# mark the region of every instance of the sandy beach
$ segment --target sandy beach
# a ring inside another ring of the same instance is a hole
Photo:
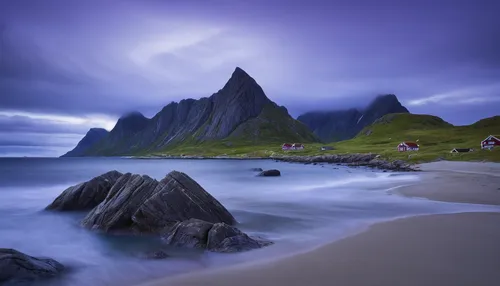
[[[325,245],[312,251],[275,261],[249,266],[238,266],[207,272],[203,272],[149,282],[142,285],[157,286],[233,285],[248,286],[255,285],[320,286],[324,285],[369,286],[414,286],[430,285],[443,286],[477,286],[500,285],[500,205],[498,213],[466,213],[431,215],[406,218],[377,224],[371,227],[365,232]],[[421,165],[424,182],[411,186],[407,186],[396,191],[398,194],[444,201],[496,205],[500,204],[500,164],[491,164],[452,162],[440,162]]]

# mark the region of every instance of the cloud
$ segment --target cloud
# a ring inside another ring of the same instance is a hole
[[[456,105],[469,104],[480,104],[500,102],[500,84],[493,84],[491,85],[470,87],[433,95],[426,97],[409,100],[407,104],[411,106],[421,106],[431,104]]]
[[[112,127],[115,118],[126,112],[137,110],[151,116],[170,101],[208,96],[222,87],[236,66],[241,67],[254,77],[271,99],[287,107],[295,115],[311,110],[363,107],[377,94],[394,93],[415,112],[436,114],[451,122],[474,121],[486,115],[481,109],[492,115],[500,107],[498,81],[500,77],[500,22],[496,12],[499,8],[499,1],[414,1],[380,0],[328,1],[312,0],[305,5],[299,1],[234,1],[218,0],[160,1],[156,0],[64,1],[53,0],[39,1],[18,0],[2,3],[0,22],[6,29],[0,33],[0,112],[0,127],[4,132],[31,134],[82,134],[90,127]],[[16,151],[39,149],[26,146]]]

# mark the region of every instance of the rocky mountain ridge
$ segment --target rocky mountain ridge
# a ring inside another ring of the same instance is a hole
[[[237,67],[224,87],[211,96],[198,99],[186,99],[179,102],[172,102],[150,119],[137,112],[130,114],[119,119],[117,123],[107,136],[82,153],[69,152],[70,155],[81,156],[99,156],[128,155],[152,152],[184,144],[189,144],[226,139],[238,141],[244,140],[249,143],[270,142],[276,143],[285,141],[300,142],[313,142],[318,140],[305,125],[292,118],[284,107],[279,106],[268,98],[258,83],[242,69]]]
[[[409,113],[408,109],[401,104],[396,96],[391,94],[377,96],[365,109],[361,110],[352,108],[352,109],[332,111],[324,111],[308,112],[299,116],[297,119],[309,127],[313,132],[317,136],[324,142],[330,142],[346,140],[353,138],[364,128],[377,120],[387,114],[396,113]]]

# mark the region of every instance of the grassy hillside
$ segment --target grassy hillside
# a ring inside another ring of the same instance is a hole
[[[427,115],[403,114],[390,114],[381,118],[371,125],[362,130],[355,138],[348,140],[326,145],[333,146],[336,150],[328,151],[320,151],[320,147],[326,144],[316,143],[306,143],[306,149],[301,151],[282,151],[280,146],[283,142],[271,136],[269,141],[250,141],[235,138],[214,142],[206,142],[195,144],[183,144],[156,154],[216,156],[220,155],[252,157],[265,157],[273,155],[313,155],[343,153],[377,153],[390,160],[401,159],[413,162],[426,162],[438,159],[472,161],[487,161],[500,162],[500,148],[490,151],[480,149],[480,142],[491,134],[500,134],[500,116],[484,119],[468,126],[454,126],[438,117]],[[420,146],[420,151],[414,152],[397,152],[396,147],[401,141],[416,141]],[[469,153],[453,154],[449,152],[454,148],[472,148],[476,151]]]
[[[483,160],[500,162],[500,150],[489,151],[480,149],[480,142],[485,139],[488,135],[500,133],[500,116],[484,119],[468,126],[454,126],[444,121],[438,117],[427,115],[401,114],[391,114],[385,116],[363,130],[353,139],[337,143],[338,150],[349,152],[371,152],[378,153],[390,159],[403,159],[416,162],[429,161],[440,158],[448,160]],[[420,146],[420,150],[416,152],[396,152],[396,146],[403,141],[416,141]],[[472,148],[476,151],[469,153],[453,154],[449,152],[454,148]]]

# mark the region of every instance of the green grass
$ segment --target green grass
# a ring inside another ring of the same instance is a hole
[[[413,162],[425,162],[439,159],[469,161],[487,161],[500,162],[500,150],[489,151],[480,149],[480,142],[489,135],[499,133],[500,129],[500,116],[484,119],[474,124],[467,126],[454,126],[434,116],[426,115],[402,114],[391,114],[384,117],[362,131],[353,139],[336,143],[337,149],[349,152],[371,152],[379,154],[388,159],[401,159]],[[419,143],[420,151],[404,152],[397,152],[396,147],[401,141],[413,141]],[[454,148],[474,148],[475,152],[454,154],[449,153]]]
[[[454,126],[437,117],[428,115],[402,114],[391,114],[383,117],[373,124],[367,127],[354,138],[349,140],[329,144],[317,143],[305,143],[305,150],[289,151],[281,151],[282,140],[271,139],[267,141],[257,140],[250,141],[240,138],[231,138],[220,141],[182,143],[160,152],[156,152],[149,155],[167,155],[213,156],[224,155],[238,157],[268,157],[274,155],[302,155],[307,156],[327,154],[370,153],[380,154],[384,159],[393,160],[400,159],[411,162],[427,162],[439,159],[463,161],[485,161],[500,162],[500,148],[490,151],[480,149],[480,142],[485,139],[489,134],[500,134],[500,116],[484,119],[468,126]],[[420,150],[411,152],[398,152],[395,147],[403,141],[416,141],[420,146]],[[475,152],[454,154],[449,153],[454,148],[474,148]],[[336,150],[320,151],[321,146],[333,146]]]

